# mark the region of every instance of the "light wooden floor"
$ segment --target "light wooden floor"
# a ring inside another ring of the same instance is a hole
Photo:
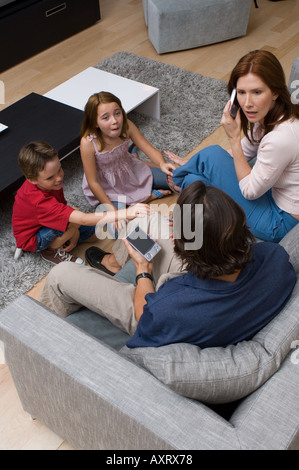
[[[31,92],[44,93],[88,67],[119,51],[128,51],[148,58],[175,65],[185,69],[218,79],[227,80],[231,69],[239,58],[250,50],[264,48],[276,54],[283,66],[288,80],[293,59],[299,55],[299,0],[286,0],[278,2],[272,2],[268,0],[258,0],[259,9],[252,8],[250,20],[246,37],[196,49],[168,54],[158,55],[149,41],[142,11],[142,0],[100,0],[102,19],[97,24],[82,32],[6,71],[0,75],[5,87],[5,104],[0,106],[3,109]],[[37,421],[32,421],[30,417],[23,411],[7,367],[3,362],[0,349],[0,449],[13,450],[32,449],[41,450],[70,449],[69,445]],[[196,150],[214,142],[227,147],[226,137],[220,127],[211,136],[200,143]],[[37,298],[42,285],[41,281],[29,294]],[[190,156],[196,149],[190,149]]]

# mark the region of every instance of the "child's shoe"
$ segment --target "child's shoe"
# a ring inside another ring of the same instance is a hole
[[[14,255],[14,259],[17,260],[22,256],[23,252],[24,251],[20,248],[16,248]]]
[[[41,255],[42,259],[43,259],[50,262],[54,264],[58,264],[65,261],[69,262],[73,262],[79,264],[85,264],[84,260],[82,258],[76,257],[69,253],[64,251],[60,248],[56,250],[55,250],[48,248],[42,251],[41,250]]]

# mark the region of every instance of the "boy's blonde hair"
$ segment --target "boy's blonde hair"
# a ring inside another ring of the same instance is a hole
[[[42,170],[43,171],[47,162],[53,160],[54,158],[58,158],[58,153],[52,146],[45,142],[41,141],[33,141],[22,147],[19,153],[18,158],[18,163],[20,168],[26,179],[31,180],[36,180]]]

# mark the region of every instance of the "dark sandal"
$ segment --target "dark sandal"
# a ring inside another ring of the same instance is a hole
[[[102,264],[102,258],[103,260],[104,256],[111,253],[105,251],[95,246],[92,246],[86,250],[85,255],[86,260],[89,264],[91,266],[102,271],[111,276],[113,276],[116,274],[109,270]]]

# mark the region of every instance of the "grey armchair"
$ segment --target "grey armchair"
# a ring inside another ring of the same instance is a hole
[[[299,284],[298,281],[291,298],[281,313],[251,341],[226,348],[210,348],[203,350],[191,345],[172,345],[159,348],[139,348],[132,353],[125,345],[128,336],[99,315],[84,309],[63,319],[26,295],[20,297],[0,312],[0,338],[5,348],[5,357],[24,409],[47,426],[76,449],[185,450],[204,449],[299,449],[299,360],[296,348],[299,338]],[[299,224],[282,240],[298,273],[299,269]],[[181,372],[175,367],[182,362]]]

